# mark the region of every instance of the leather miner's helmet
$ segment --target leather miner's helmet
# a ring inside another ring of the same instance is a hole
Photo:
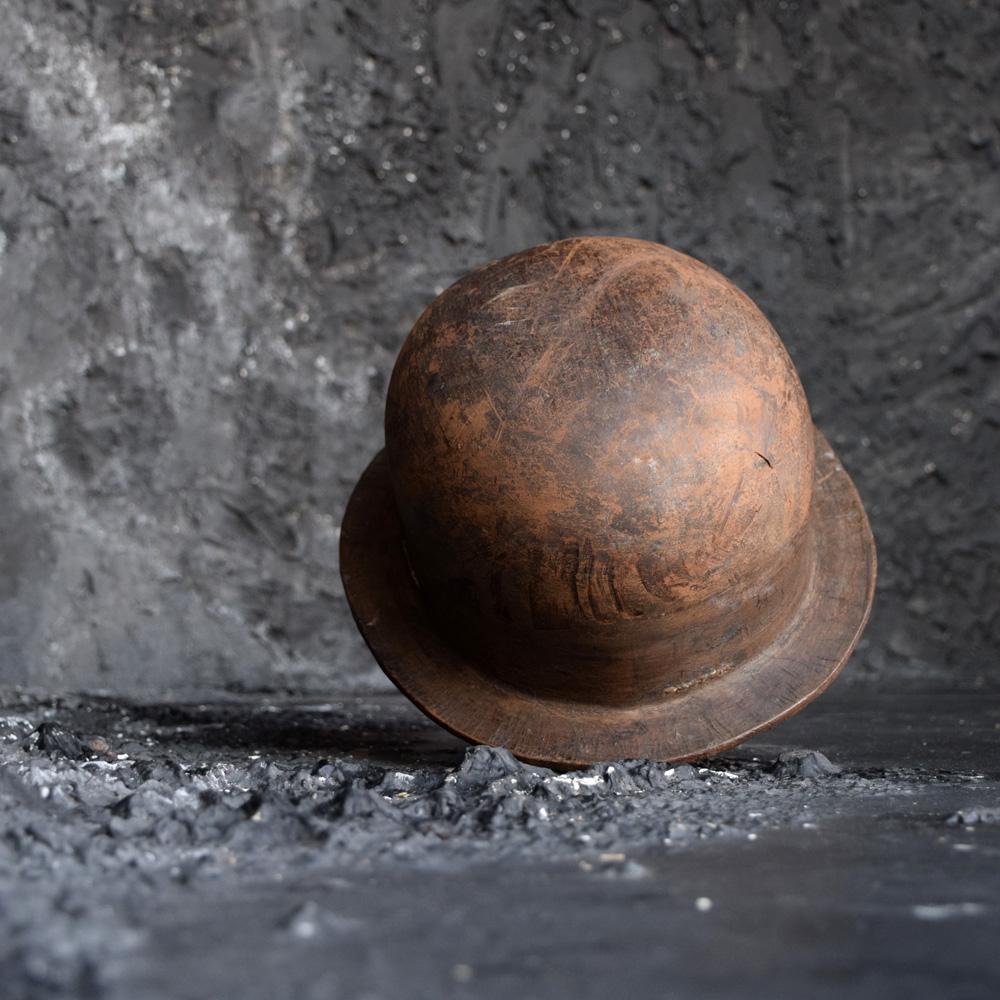
[[[812,421],[798,375],[773,328],[749,298],[710,267],[666,247],[634,239],[572,238],[523,251],[472,272],[441,294],[421,315],[400,352],[387,394],[385,450],[374,459],[355,488],[342,528],[341,567],[346,592],[361,631],[388,676],[427,714],[470,741],[506,746],[526,760],[565,766],[619,758],[696,759],[733,745],[801,708],[829,684],[848,658],[870,613],[875,575],[875,550],[867,518],[851,480]]]

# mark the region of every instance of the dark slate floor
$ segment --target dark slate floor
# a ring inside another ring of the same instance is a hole
[[[566,775],[520,765],[502,751],[471,750],[427,722],[398,695],[379,695],[305,704],[266,696],[217,699],[206,704],[140,703],[85,696],[53,700],[9,690],[0,703],[0,969],[3,997],[224,998],[424,998],[713,997],[991,998],[1000,995],[1000,699],[995,692],[887,692],[837,687],[798,717],[735,752],[699,768],[620,762]]]

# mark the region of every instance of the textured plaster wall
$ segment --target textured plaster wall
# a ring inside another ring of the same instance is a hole
[[[984,2],[443,2],[3,0],[0,20],[0,680],[58,687],[336,686],[382,682],[349,621],[337,571],[338,525],[350,486],[380,442],[383,395],[396,350],[425,302],[469,267],[530,244],[582,232],[625,234],[659,240],[702,258],[743,286],[769,314],[799,366],[816,421],[834,441],[868,505],[880,548],[881,574],[875,617],[851,671],[857,677],[995,682],[1000,641],[1000,8]]]

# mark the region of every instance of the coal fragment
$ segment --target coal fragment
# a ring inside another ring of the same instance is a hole
[[[88,745],[73,731],[55,722],[47,722],[41,723],[26,741],[26,749],[37,749],[54,755],[66,757],[72,759],[79,759],[89,756],[92,751]]]
[[[781,778],[824,778],[841,774],[841,769],[820,752],[812,750],[792,750],[780,754],[772,769],[772,773]]]
[[[995,808],[987,807],[976,807],[960,810],[947,817],[946,823],[951,826],[996,825],[1000,825],[1000,807]]]
[[[529,772],[549,774],[547,769],[530,767],[521,763],[506,748],[478,746],[468,750],[462,763],[455,773],[455,783],[459,790],[463,791],[484,787],[496,780]]]

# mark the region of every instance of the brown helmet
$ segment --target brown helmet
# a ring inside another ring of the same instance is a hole
[[[426,713],[467,740],[505,746],[526,760],[565,766],[636,756],[675,761],[699,758],[731,746],[796,711],[827,687],[848,658],[870,613],[875,575],[875,549],[867,519],[852,482],[812,420],[797,373],[773,328],[749,298],[711,268],[674,250],[644,241],[601,237],[563,240],[514,254],[467,275],[439,296],[420,317],[399,353],[388,392],[384,450],[374,458],[354,490],[342,528],[341,567],[346,592],[361,632],[388,676]]]

